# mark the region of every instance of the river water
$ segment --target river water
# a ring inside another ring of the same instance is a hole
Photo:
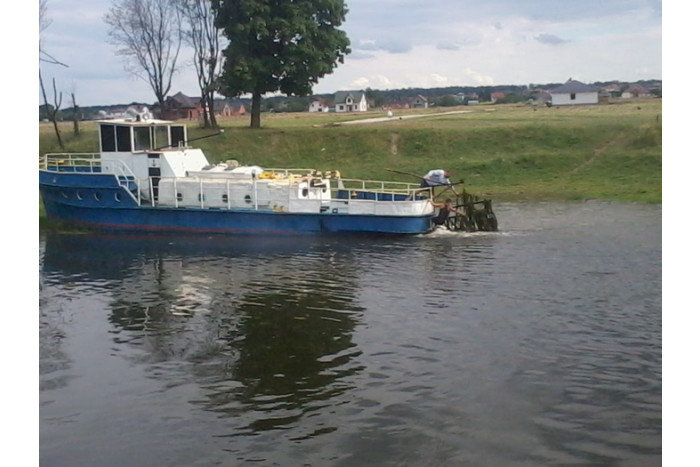
[[[40,344],[40,462],[47,466],[305,466],[497,466],[588,465],[649,466],[661,464],[661,206],[586,202],[496,205],[501,232],[476,234],[441,232],[415,238],[254,238],[46,234],[40,236],[39,340]]]

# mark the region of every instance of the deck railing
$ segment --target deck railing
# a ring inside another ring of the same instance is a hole
[[[59,170],[66,167],[74,167],[87,168],[89,172],[101,172],[101,162],[99,153],[49,153],[40,158],[40,169],[47,170]]]
[[[72,168],[75,172],[90,173],[97,173],[110,174],[115,176],[119,185],[125,188],[132,198],[140,204],[141,200],[140,189],[140,182],[135,176],[127,164],[119,160],[102,161],[99,153],[49,153],[40,158],[40,169],[44,170],[67,171],[66,168]],[[132,193],[134,186],[136,189],[136,194]]]
[[[421,187],[415,183],[386,181],[354,179],[338,179],[338,189],[363,194],[362,199],[378,201],[392,201],[413,200],[417,198],[431,197],[431,189],[428,187]]]

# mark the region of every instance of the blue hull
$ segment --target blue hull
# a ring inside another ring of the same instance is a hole
[[[119,185],[114,176],[100,174],[82,175],[69,175],[40,171],[40,191],[48,218],[94,229],[127,231],[184,232],[249,235],[296,235],[330,233],[372,233],[408,235],[428,232],[431,228],[431,215],[417,216],[391,216],[357,215],[337,213],[295,213],[268,211],[213,209],[139,206],[130,195],[125,186]]]

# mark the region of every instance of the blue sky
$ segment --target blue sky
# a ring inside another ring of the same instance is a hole
[[[642,79],[662,79],[662,16],[660,0],[492,0],[444,0],[437,2],[417,0],[346,0],[349,11],[343,26],[351,41],[352,52],[334,73],[323,78],[314,88],[315,93],[331,93],[340,89],[385,89],[415,87],[469,86],[563,82],[570,77],[585,82],[612,80],[634,81]],[[116,48],[107,42],[107,26],[102,19],[114,0],[48,0],[48,16],[52,23],[41,35],[45,49],[69,67],[42,65],[45,79],[55,78],[59,89],[68,95],[74,92],[80,105],[119,104],[135,101],[152,103],[155,99],[148,83],[125,72],[123,59],[116,55]],[[198,95],[197,81],[185,65],[175,78],[171,94],[181,91],[189,95]],[[183,66],[190,55],[185,51],[181,55]]]

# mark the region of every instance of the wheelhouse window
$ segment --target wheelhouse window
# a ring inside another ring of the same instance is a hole
[[[169,144],[169,140],[168,127],[164,126],[157,126],[153,128],[153,149],[167,147]]]
[[[130,127],[117,125],[101,125],[100,130],[101,148],[102,152],[112,152],[117,151],[128,152],[132,152],[131,141],[131,134]]]
[[[134,127],[134,150],[151,150],[151,132],[149,127]]]
[[[186,142],[186,129],[183,125],[171,126],[164,125],[156,126],[131,126],[111,124],[102,124],[100,127],[100,140],[102,152],[123,152],[144,151],[161,148],[184,146]]]
[[[181,142],[184,146],[186,140],[185,135],[185,130],[184,126],[170,126],[171,138],[171,143],[172,147],[178,147]]]
[[[132,152],[131,141],[131,134],[130,127],[126,126],[121,126],[117,125],[116,128],[117,151],[122,152]]]
[[[104,152],[112,152],[116,151],[116,142],[114,130],[114,125],[101,125],[100,128],[101,150]]]

